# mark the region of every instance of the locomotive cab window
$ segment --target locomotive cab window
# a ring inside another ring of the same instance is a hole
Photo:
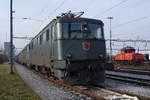
[[[98,24],[89,23],[88,25],[89,27],[90,33],[89,34],[89,38],[103,39],[102,26]]]
[[[81,24],[79,23],[63,23],[63,30],[62,28],[63,32],[63,38],[82,38],[81,29]]]
[[[81,24],[79,23],[71,23],[70,26],[70,33],[69,31],[70,37],[74,39],[75,38],[82,38],[81,29]]]
[[[83,22],[85,23],[73,22],[72,23],[70,22],[68,23],[63,23],[62,29],[63,31],[63,38],[78,39],[82,38],[93,39],[102,39],[104,38],[103,34],[102,25],[100,24],[91,23],[87,23]]]

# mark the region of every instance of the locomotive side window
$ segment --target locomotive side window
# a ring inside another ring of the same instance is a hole
[[[35,38],[33,41],[33,49],[35,46]]]
[[[31,49],[33,49],[33,40],[31,44]]]
[[[67,23],[63,23],[63,30],[62,28],[63,32],[63,38],[69,38],[69,33],[68,35],[69,31],[69,24]]]
[[[54,56],[54,26],[52,24],[51,28],[50,41],[50,55],[53,56]]]
[[[42,44],[43,37],[41,33],[40,38],[40,44]]]
[[[36,47],[36,39],[34,39],[33,42],[33,47]]]
[[[40,45],[40,35],[38,38],[38,45]]]
[[[37,37],[37,45],[39,45],[40,44],[39,37]]]
[[[31,42],[29,45],[29,50],[33,49],[31,47]]]
[[[49,29],[47,29],[46,32],[46,41],[49,41]]]
[[[38,36],[36,39],[37,43],[36,43],[38,47]]]

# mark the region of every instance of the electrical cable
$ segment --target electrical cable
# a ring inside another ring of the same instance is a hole
[[[63,0],[59,5],[60,6],[58,6],[53,10],[54,11],[49,14],[52,15],[59,9],[64,5],[67,0]]]
[[[145,16],[143,17],[132,20],[129,21],[118,25],[113,27],[114,28],[122,27],[122,26],[135,22],[139,21],[150,18],[147,16]]]
[[[96,17],[100,14],[102,15],[106,13],[119,6],[127,1],[128,0],[122,0],[122,1],[118,3],[115,5],[114,5],[111,7],[107,9],[101,13],[99,13],[94,16],[95,17]]]
[[[63,0],[59,5],[60,6],[58,6],[49,14],[52,15],[59,9],[64,5],[67,0]],[[47,17],[43,19],[45,20],[39,25],[38,30],[40,26],[48,19],[49,19],[50,16]]]
[[[30,20],[42,22],[43,20],[32,18],[23,17],[17,18],[19,17],[13,17],[13,19],[17,19],[26,20]]]

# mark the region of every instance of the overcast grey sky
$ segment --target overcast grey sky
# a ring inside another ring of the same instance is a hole
[[[28,36],[32,37],[36,35],[41,29],[60,13],[65,12],[71,10],[74,12],[78,12],[83,11],[85,12],[84,17],[101,19],[104,22],[105,26],[105,38],[108,39],[109,37],[109,22],[107,18],[108,16],[112,16],[115,18],[112,22],[112,26],[113,38],[128,39],[149,39],[150,37],[150,27],[149,29],[150,23],[150,0],[13,0],[14,12],[15,10],[14,17],[14,36]],[[6,40],[9,41],[9,36],[10,32],[9,31],[9,1],[11,0],[0,0],[0,44],[3,44]],[[28,42],[28,40],[16,40],[15,38],[14,43],[17,48],[23,48]],[[22,18],[23,17],[27,17],[35,20],[24,20],[18,18]]]

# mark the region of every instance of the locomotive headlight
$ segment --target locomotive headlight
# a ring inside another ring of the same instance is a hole
[[[67,54],[66,55],[67,58],[71,58],[71,54],[69,53]]]

